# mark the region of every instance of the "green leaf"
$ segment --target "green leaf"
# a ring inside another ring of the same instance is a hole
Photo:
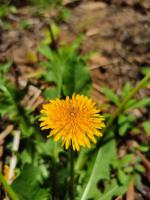
[[[12,120],[16,120],[18,114],[18,110],[15,99],[16,91],[13,87],[14,86],[10,86],[10,84],[6,81],[0,80],[0,106],[1,104],[0,111],[0,115],[3,116],[4,114],[8,114],[9,116]]]
[[[93,198],[98,195],[100,191],[98,190],[97,185],[98,181],[103,180],[101,179],[109,180],[110,178],[110,169],[109,169],[111,162],[112,164],[112,158],[113,160],[116,156],[116,148],[115,141],[114,139],[110,139],[106,144],[102,146],[98,152],[93,168],[91,175],[88,181],[81,198],[80,199],[82,200],[86,200],[90,198]],[[109,137],[111,137],[113,136],[113,132],[109,132]]]
[[[129,184],[122,185],[124,186],[119,186],[116,180],[114,179],[110,181],[112,182],[111,183],[107,184],[106,188],[104,192],[100,197],[98,200],[112,200],[114,196],[118,196],[122,195],[127,191],[128,185]]]
[[[134,173],[134,180],[136,188],[139,188],[137,189],[141,188],[141,181],[142,183],[141,179],[141,175],[138,173]]]
[[[53,60],[53,53],[51,49],[46,45],[41,45],[38,49],[41,54],[47,58],[51,60],[52,58]]]
[[[129,122],[134,122],[136,118],[135,117],[134,115],[128,114],[121,114],[118,119],[118,123],[119,125]]]
[[[150,121],[147,121],[143,123],[143,126],[145,131],[149,136],[150,134]]]
[[[118,178],[121,184],[123,184],[123,185],[127,183],[129,179],[128,178],[127,174],[125,174],[125,172],[121,169],[119,169],[117,174],[118,176]]]
[[[19,153],[18,156],[20,159],[23,165],[28,164],[30,164],[32,162],[32,158],[28,151],[25,149],[24,148],[23,152]]]
[[[42,142],[36,142],[37,146],[36,144],[36,148],[39,154],[40,153],[41,155],[45,155],[50,157],[54,157],[55,155],[56,154],[57,154],[56,156],[58,157],[58,155],[62,150],[62,149],[61,145],[57,145],[56,147],[56,142],[54,142],[51,138],[49,139],[45,142],[46,141]]]
[[[138,101],[134,103],[129,106],[128,107],[128,108],[133,109],[142,108],[148,106],[150,106],[150,98],[145,98],[141,100],[138,100]]]
[[[66,96],[71,96],[74,92],[77,93],[81,93],[87,95],[89,90],[91,86],[91,79],[89,73],[88,67],[86,65],[83,61],[79,59],[74,56],[73,57],[68,59],[64,67],[63,84],[63,91]]]
[[[141,70],[141,72],[145,75],[149,73],[150,73],[150,67],[142,67]]]
[[[126,166],[124,169],[124,170],[126,173],[130,173],[131,174],[134,170],[133,166]]]
[[[107,87],[104,87],[102,91],[105,95],[107,97],[116,105],[119,105],[120,102],[118,97],[112,90]]]
[[[45,36],[43,40],[42,39],[42,44],[47,45],[52,43],[52,39],[51,35],[50,30],[44,30],[44,36]],[[59,35],[60,29],[55,23],[51,23],[50,27],[51,25],[51,30],[53,34],[54,39],[57,39]]]
[[[139,171],[137,172],[144,173],[145,172],[145,168],[140,164],[136,164],[135,166],[135,170]]]
[[[13,188],[17,193],[20,198],[20,200],[48,200],[49,198],[49,193],[48,189],[42,188],[41,187],[39,183],[40,177],[40,169],[31,165],[25,165],[21,172],[21,174],[15,180],[12,185]]]
[[[51,88],[48,88],[44,90],[43,95],[44,96],[46,100],[53,99],[57,98],[58,96],[58,89],[55,87]]]
[[[138,102],[137,101],[136,99],[130,99],[126,105],[125,106],[125,110],[126,110],[131,107]]]
[[[120,167],[124,167],[130,164],[133,159],[133,154],[128,154],[126,155],[119,161]]]
[[[8,62],[0,66],[0,72],[4,74],[6,74],[12,65],[12,62]]]
[[[122,125],[121,126],[119,129],[119,134],[120,136],[124,136],[125,135],[127,131],[130,126],[131,125],[127,122],[128,123],[125,123]]]
[[[148,145],[141,145],[139,144],[136,148],[142,152],[148,152],[150,148],[150,146]]]
[[[31,124],[29,120],[30,120],[30,118],[26,116],[22,115],[23,116],[19,116],[19,125],[21,132],[24,137],[29,137],[33,134],[34,130],[34,129]]]
[[[23,29],[27,29],[31,27],[31,24],[29,20],[25,19],[23,21],[22,19],[19,23],[19,26]]]
[[[128,82],[127,82],[124,87],[122,92],[122,96],[123,98],[127,96],[131,90],[132,88],[131,84]]]

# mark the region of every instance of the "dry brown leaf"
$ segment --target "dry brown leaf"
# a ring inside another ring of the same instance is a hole
[[[94,54],[90,59],[89,61],[90,63],[90,68],[91,70],[99,67],[109,65],[110,64],[108,59],[105,57],[98,54]]]
[[[99,33],[99,29],[97,28],[92,28],[90,29],[86,32],[86,36],[91,37],[89,36],[97,35]]]
[[[90,3],[83,4],[81,7],[86,10],[95,11],[101,9],[103,9],[107,7],[107,4],[102,2],[88,2]]]

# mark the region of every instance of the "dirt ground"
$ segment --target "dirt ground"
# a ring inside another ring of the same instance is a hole
[[[81,52],[84,54],[92,52],[96,53],[90,58],[89,65],[93,82],[93,89],[92,94],[94,99],[100,103],[101,103],[105,100],[100,91],[103,86],[107,85],[116,91],[117,95],[121,93],[121,89],[126,81],[131,81],[134,85],[141,77],[141,68],[144,66],[149,66],[150,62],[150,55],[149,51],[150,41],[150,0],[142,1],[144,3],[137,3],[140,1],[132,0],[123,1],[119,0],[109,1],[89,1],[75,1],[75,3],[67,3],[70,1],[64,1],[65,6],[70,10],[70,15],[65,23],[61,23],[61,30],[59,38],[59,43],[71,42],[78,37],[80,33],[84,33],[84,39],[82,43]],[[24,71],[33,71],[33,65],[36,68],[38,64],[29,62],[28,55],[29,52],[35,52],[39,42],[43,36],[43,31],[48,20],[57,18],[57,12],[53,10],[46,11],[43,18],[35,16],[34,10],[26,7],[18,9],[15,15],[9,13],[8,18],[13,25],[13,28],[8,31],[1,28],[0,31],[1,38],[0,51],[0,63],[7,59],[12,59],[14,63],[17,67],[18,73],[24,75]],[[19,25],[20,21],[28,18],[31,28],[28,30],[20,29]],[[141,90],[140,94],[140,98],[149,95],[149,90]]]

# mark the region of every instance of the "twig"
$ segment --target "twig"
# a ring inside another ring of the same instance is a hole
[[[14,125],[9,125],[4,131],[0,133],[0,172],[2,172],[2,159],[4,147],[3,148],[4,143],[4,139],[11,133],[14,127],[12,126]]]
[[[14,127],[13,125],[9,125],[4,131],[0,133],[0,141],[4,140],[12,131]]]
[[[20,130],[16,130],[14,134],[13,144],[12,151],[12,153],[13,151],[12,156],[10,160],[10,167],[8,181],[10,183],[12,183],[14,175],[14,171],[17,163],[17,159],[16,155],[15,155],[19,148],[20,140]]]
[[[130,182],[128,190],[126,196],[126,200],[135,200],[135,196],[134,183],[134,179],[133,176]]]
[[[2,167],[3,163],[2,165],[2,159],[4,148],[3,144],[4,146],[4,140],[1,140],[0,143],[0,172],[2,172]]]
[[[150,161],[139,151],[136,152],[137,154],[141,159],[143,163],[146,167],[146,168],[150,170]]]
[[[33,96],[29,101],[27,107],[27,109],[32,109],[30,108],[34,107],[34,105],[36,101],[39,97],[41,93],[41,92],[42,91],[37,88],[32,86],[31,88],[30,86],[30,88],[34,94]]]
[[[109,63],[102,65],[98,65],[90,66],[89,68],[91,71],[96,69],[108,66],[111,66],[115,63],[111,62],[113,63]]]

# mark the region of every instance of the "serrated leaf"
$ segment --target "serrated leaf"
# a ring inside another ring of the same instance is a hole
[[[119,105],[120,102],[118,97],[112,90],[107,87],[104,87],[102,91],[105,95],[105,96],[109,98],[109,100],[111,100],[115,105]]]
[[[16,192],[20,198],[20,200],[48,200],[49,198],[49,191],[46,189],[41,188],[39,183],[40,175],[40,169],[37,167],[32,166],[34,165],[25,165],[21,172],[21,174],[15,180],[12,184],[12,187]]]
[[[104,192],[100,197],[98,200],[112,200],[114,196],[118,196],[122,195],[126,192],[128,187],[128,183],[122,186],[118,185],[117,181],[115,179],[110,181],[112,182],[108,184],[107,183],[106,188]]]
[[[49,139],[45,142],[37,142],[37,144],[36,148],[38,152],[42,155],[45,155],[50,157],[54,157],[56,153],[57,155],[56,154],[57,157],[59,153],[62,149],[61,145],[56,145],[56,141],[55,143],[51,138]]]
[[[84,200],[86,200],[90,198],[93,198],[99,194],[99,189],[98,191],[97,185],[98,181],[103,180],[101,179],[109,180],[110,178],[110,172],[109,168],[111,163],[112,163],[112,158],[113,160],[116,156],[116,150],[115,141],[116,140],[112,139],[103,146],[102,146],[98,152],[93,168],[91,175],[88,181],[81,198],[79,199]],[[111,137],[113,136],[113,132],[109,132],[109,136]]]
[[[91,79],[89,73],[89,71],[85,63],[80,60],[81,59],[76,59],[76,57],[70,59],[68,59],[65,66],[64,67],[63,84],[63,91],[66,96],[70,96],[74,93],[81,93],[87,95],[88,92],[90,88],[91,84]]]
[[[32,158],[28,151],[25,149],[24,151],[23,149],[23,153],[22,151],[18,156],[20,159],[23,165],[26,164],[30,164],[32,162]]]

